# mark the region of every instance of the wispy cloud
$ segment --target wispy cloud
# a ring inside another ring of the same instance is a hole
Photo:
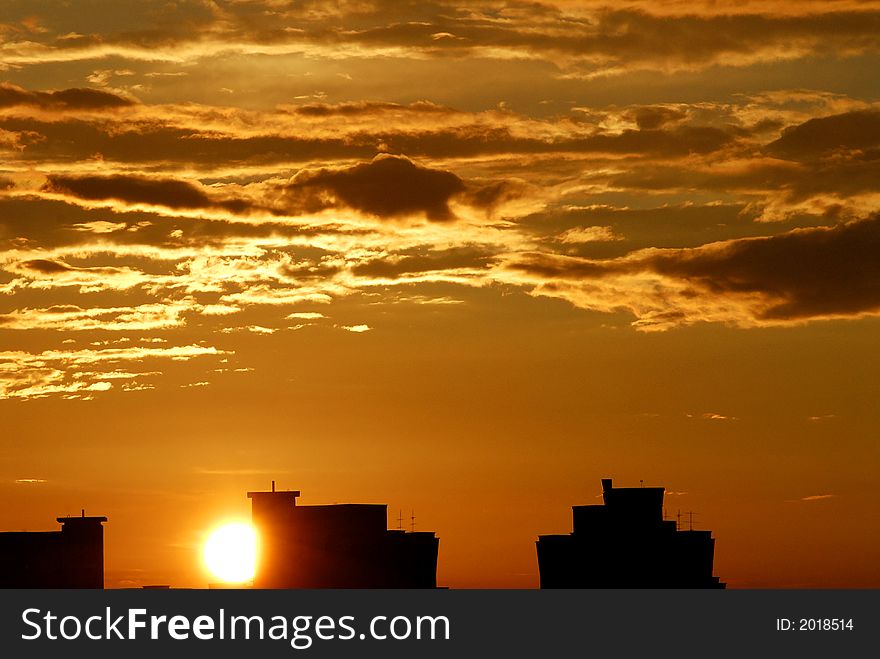
[[[686,414],[687,418],[697,418],[710,421],[739,421],[738,417],[726,415],[721,414],[713,412],[707,412],[698,415],[690,414]]]
[[[113,383],[109,381],[115,377],[105,378],[103,372],[95,367],[108,366],[115,373],[114,366],[123,363],[136,364],[146,360],[163,359],[178,361],[186,361],[205,356],[217,356],[230,353],[216,348],[197,345],[187,345],[162,348],[135,347],[73,350],[49,350],[38,353],[19,351],[0,352],[0,399],[8,398],[29,399],[58,395],[68,399],[91,400],[96,392],[105,392],[113,388]],[[135,378],[125,378],[133,381],[122,387],[122,391],[133,391],[141,388]],[[137,378],[155,375],[155,370],[138,374]]]
[[[799,501],[809,502],[820,501],[835,498],[839,495],[833,494],[822,494],[820,495],[814,495],[802,497]]]
[[[348,326],[344,325],[340,327],[347,331],[354,333],[362,333],[370,331],[373,329],[369,325],[363,324],[356,325],[352,325]]]
[[[699,70],[713,65],[742,66],[768,61],[800,59],[828,51],[858,53],[876,51],[876,6],[871,2],[769,2],[722,6],[707,2],[685,3],[630,2],[626,7],[610,7],[607,2],[544,2],[501,7],[490,0],[468,4],[468,12],[448,2],[411,6],[388,2],[371,2],[368,10],[358,3],[335,3],[316,10],[316,5],[249,2],[208,5],[198,2],[180,2],[176,11],[177,21],[170,25],[140,11],[101,34],[89,35],[26,31],[7,43],[4,66],[18,68],[40,64],[113,59],[132,67],[139,62],[190,64],[206,59],[223,62],[222,57],[273,56],[304,54],[317,58],[389,56],[414,59],[472,56],[500,61],[530,59],[556,63],[569,75],[591,76],[616,74],[634,69],[660,71]],[[21,102],[91,108],[107,106],[105,98],[68,98],[48,94],[23,98]],[[107,84],[113,76],[127,77],[128,68],[91,70],[90,79],[95,84]],[[328,39],[326,24],[338,26],[333,39]]]

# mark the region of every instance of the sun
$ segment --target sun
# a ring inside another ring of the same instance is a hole
[[[222,526],[213,531],[206,541],[204,548],[204,562],[211,573],[217,578],[226,583],[241,583],[251,580],[254,575],[257,550],[257,538],[255,530],[249,523],[230,523]]]

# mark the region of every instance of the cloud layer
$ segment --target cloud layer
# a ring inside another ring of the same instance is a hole
[[[615,314],[640,331],[668,331],[698,323],[720,323],[746,330],[880,315],[880,107],[857,73],[879,58],[880,2],[629,2],[626,7],[591,1],[446,3],[227,1],[103,3],[102,18],[85,17],[63,3],[10,0],[0,11],[4,53],[0,96],[0,335],[6,345],[3,398],[89,397],[152,386],[153,378],[122,362],[156,361],[149,373],[164,372],[172,361],[198,364],[264,341],[306,340],[312,331],[364,342],[383,337],[383,305],[412,305],[438,313],[462,313],[486,295],[518,294],[567,300],[574,315]],[[210,382],[201,372],[189,384]]]

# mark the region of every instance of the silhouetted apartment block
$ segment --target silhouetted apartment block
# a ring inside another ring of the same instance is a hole
[[[439,540],[433,532],[410,532],[386,529],[387,506],[374,504],[295,505],[300,491],[274,491],[270,492],[247,492],[252,501],[252,521],[259,535],[259,550],[253,588],[435,588]]]
[[[610,479],[602,479],[604,505],[573,506],[573,532],[567,535],[539,535],[537,550],[541,588],[725,588],[717,577],[713,577],[714,541],[710,531],[678,530],[676,522],[663,520],[664,487],[614,488]]]
[[[60,517],[56,519],[61,525],[61,530],[49,532],[0,532],[0,588],[93,588],[100,589],[104,586],[103,522],[107,522],[107,517],[85,517],[84,512],[82,517]]]

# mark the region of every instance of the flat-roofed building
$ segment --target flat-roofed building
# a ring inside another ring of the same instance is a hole
[[[296,505],[300,491],[276,491],[247,493],[252,502],[252,521],[258,533],[259,547],[253,588],[435,588],[439,540],[434,532],[409,532],[387,529],[387,505],[381,504]]]
[[[713,576],[714,541],[709,530],[680,530],[676,521],[665,520],[663,514],[664,487],[614,488],[611,479],[602,479],[604,505],[573,506],[573,532],[566,535],[541,535],[537,542],[537,551],[541,588],[724,588],[724,584]]]
[[[0,588],[83,588],[100,589],[104,587],[103,523],[107,521],[107,517],[86,517],[84,513],[79,517],[59,517],[60,531],[32,532],[0,532]]]

